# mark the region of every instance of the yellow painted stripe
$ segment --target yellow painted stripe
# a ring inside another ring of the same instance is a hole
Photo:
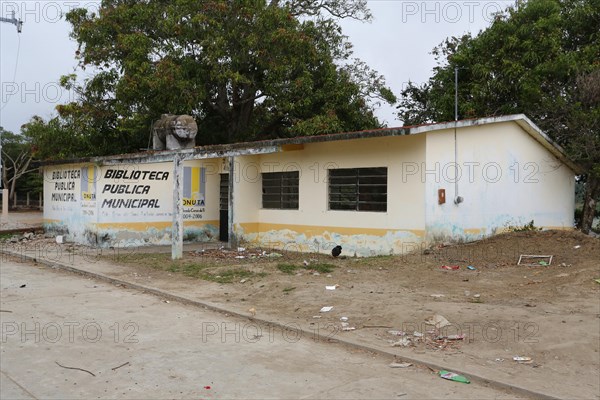
[[[43,221],[43,223],[60,223],[63,221],[56,219],[48,219],[44,218]]]
[[[192,171],[191,178],[192,182],[191,183],[191,195],[192,199],[196,199],[198,198],[198,194],[200,190],[200,168],[196,167],[192,167],[191,170]]]
[[[409,232],[419,237],[423,237],[425,234],[425,230],[405,229],[385,229],[371,228],[349,227],[316,226],[306,225],[274,224],[275,223],[242,223],[238,225],[244,230],[244,233],[258,233],[272,231],[287,230],[291,230],[295,232],[304,234],[308,237],[316,236],[320,236],[326,233],[333,233],[347,235],[357,235],[364,234],[376,236],[384,236],[390,232],[402,231]]]

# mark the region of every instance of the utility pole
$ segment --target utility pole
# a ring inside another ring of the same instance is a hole
[[[459,68],[457,67],[456,66],[454,70],[455,74],[455,121],[458,121],[458,72]]]
[[[2,211],[2,216],[6,217],[8,213],[8,189],[2,189],[2,179],[3,175],[2,166],[2,149],[1,134],[0,136],[0,188],[2,191],[2,203],[1,207]],[[8,18],[0,17],[0,22],[9,23],[15,25],[19,34],[22,32],[23,21],[16,18],[15,12],[13,9],[12,14],[12,18]]]
[[[0,17],[0,22],[4,22],[12,24],[16,26],[17,28],[17,32],[20,33],[22,32],[22,28],[23,22],[22,20],[16,18],[14,9],[12,12],[12,18],[8,18]]]

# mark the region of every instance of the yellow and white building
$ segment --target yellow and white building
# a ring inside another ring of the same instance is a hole
[[[524,115],[507,116],[428,125],[205,147],[175,151],[150,152],[52,163],[44,167],[44,219],[47,230],[63,233],[76,242],[102,246],[134,246],[146,244],[173,244],[175,256],[180,253],[182,240],[212,241],[225,240],[234,245],[245,243],[264,247],[303,251],[329,252],[337,245],[342,245],[344,254],[362,256],[404,253],[438,241],[460,241],[481,238],[501,231],[509,225],[524,225],[533,220],[536,226],[548,229],[571,229],[573,225],[575,175],[581,171],[539,128]]]

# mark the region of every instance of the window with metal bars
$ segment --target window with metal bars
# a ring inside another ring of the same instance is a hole
[[[328,169],[329,195],[329,210],[337,210],[368,211],[383,212],[387,212],[387,167],[378,167],[374,168]]]
[[[266,209],[299,209],[299,171],[291,171],[289,172],[284,172],[262,173],[262,207]]]

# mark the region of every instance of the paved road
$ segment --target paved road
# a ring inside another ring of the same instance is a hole
[[[278,398],[285,399],[308,398],[366,399],[449,398],[509,398],[506,393],[476,384],[467,385],[443,380],[422,368],[393,369],[388,367],[391,359],[329,343],[320,342],[254,324],[250,321],[163,300],[155,296],[66,273],[8,259],[0,254],[0,320],[2,327],[0,370],[0,395],[1,399],[66,398]],[[90,372],[60,367],[57,363],[65,367],[85,369]]]

